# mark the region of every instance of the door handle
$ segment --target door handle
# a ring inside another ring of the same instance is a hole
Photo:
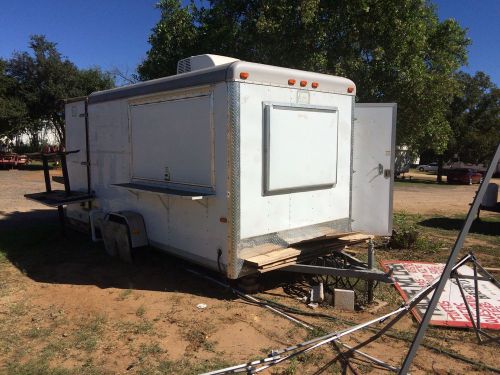
[[[378,174],[381,175],[384,173],[384,169],[382,164],[379,163],[378,166]]]

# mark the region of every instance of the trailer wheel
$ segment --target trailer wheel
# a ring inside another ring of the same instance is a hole
[[[132,251],[130,239],[129,230],[126,224],[122,222],[113,220],[114,218],[109,214],[101,224],[102,230],[102,235],[106,252],[111,256],[115,257],[118,256],[122,260],[128,263],[132,263]]]
[[[259,279],[259,275],[249,275],[238,279],[237,282],[238,289],[247,294],[254,294],[258,293],[260,288]]]

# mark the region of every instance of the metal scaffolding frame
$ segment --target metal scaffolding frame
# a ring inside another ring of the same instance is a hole
[[[435,309],[446,283],[452,275],[453,265],[459,253],[463,246],[465,239],[469,232],[473,222],[475,219],[486,192],[487,187],[492,177],[497,165],[500,160],[500,144],[499,144],[485,176],[474,199],[462,228],[450,253],[441,277],[427,309],[419,326],[409,351],[403,363],[400,374],[408,374],[411,364],[424,337],[430,321]],[[477,271],[475,271],[476,286],[477,291]],[[475,306],[479,309],[477,301]]]
[[[500,159],[500,143],[470,208],[463,226],[450,253],[441,276],[420,291],[408,301],[396,310],[382,316],[346,329],[328,334],[287,348],[271,352],[268,357],[253,361],[209,372],[203,375],[218,375],[245,372],[249,374],[258,373],[270,367],[326,344],[332,344],[339,354],[333,360],[341,360],[346,363],[349,357],[357,354],[390,371],[398,372],[398,374],[407,374],[424,337],[430,321],[446,283],[451,278],[455,279],[459,288],[479,343],[492,342],[500,343],[499,339],[492,336],[482,330],[479,312],[478,268],[485,274],[487,279],[499,285],[497,280],[482,267],[472,253],[466,255],[456,262],[455,261],[475,218],[495,168]],[[414,308],[432,291],[434,292],[423,318],[418,327],[417,332],[402,365],[399,369],[384,362],[359,350],[383,335],[403,317]],[[458,277],[457,270],[468,262],[473,262],[474,275],[476,320],[473,315]],[[339,347],[335,345],[335,341],[346,347],[339,339],[354,332],[389,321],[373,335],[364,341],[352,347],[348,347],[347,351],[341,352]],[[270,306],[263,304],[263,306],[275,310],[281,315],[296,321],[296,319]],[[482,335],[488,339],[483,340]]]

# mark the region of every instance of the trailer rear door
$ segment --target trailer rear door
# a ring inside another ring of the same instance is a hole
[[[85,115],[85,101],[81,101],[66,103],[65,112],[66,136],[66,150],[71,151],[80,150],[76,153],[67,155],[67,165],[71,189],[77,191],[87,191],[87,171],[86,138]]]
[[[394,175],[395,137],[396,111],[397,107],[395,103],[381,103],[373,104],[366,103],[355,105],[354,115],[353,150],[353,173],[352,182],[351,205],[352,230],[378,235],[390,235],[392,230],[393,189]]]

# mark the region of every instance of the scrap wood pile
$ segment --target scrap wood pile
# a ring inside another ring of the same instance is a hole
[[[305,262],[312,260],[318,257],[332,252],[344,250],[346,247],[365,242],[373,236],[366,235],[352,232],[350,233],[343,233],[331,234],[297,243],[290,247],[283,249],[276,249],[272,251],[254,256],[245,260],[247,264],[258,269],[259,272],[265,272],[285,267],[293,264]]]

